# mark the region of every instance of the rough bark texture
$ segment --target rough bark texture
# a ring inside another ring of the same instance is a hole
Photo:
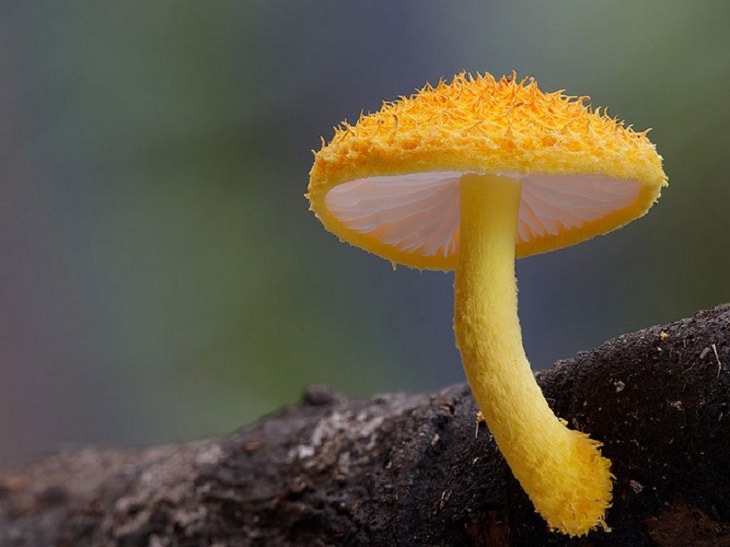
[[[474,404],[467,386],[459,385],[431,394],[388,394],[365,401],[346,400],[324,388],[310,388],[298,406],[284,409],[226,438],[174,446],[118,451],[93,448],[55,455],[0,476],[0,545],[590,545],[594,546],[689,545],[730,545],[730,306],[722,306],[687,319],[621,336],[539,374],[539,382],[557,414],[605,443],[604,454],[613,461],[614,503],[607,517],[612,532],[598,531],[574,540],[548,531],[502,460],[484,424],[476,425]]]

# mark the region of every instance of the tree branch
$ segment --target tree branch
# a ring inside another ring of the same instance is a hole
[[[285,409],[223,439],[205,440],[183,445],[124,450],[92,448],[56,454],[0,476],[0,545],[539,545],[730,545],[730,306],[725,305],[670,324],[624,335],[538,374],[539,382],[558,416],[605,443],[603,453],[613,461],[614,503],[607,516],[612,532],[597,531],[584,538],[573,539],[548,531],[502,460],[485,426],[475,421],[476,409],[467,386],[461,385],[428,394],[387,394],[365,401],[348,400],[324,388],[309,388],[299,405]]]

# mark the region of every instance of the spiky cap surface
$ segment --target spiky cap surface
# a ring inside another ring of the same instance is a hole
[[[534,218],[521,227],[516,256],[525,256],[566,246],[615,229],[642,215],[653,205],[666,181],[661,158],[646,135],[585,104],[587,98],[566,96],[562,91],[543,93],[532,79],[518,80],[515,75],[497,80],[488,74],[473,76],[462,72],[449,83],[441,81],[435,87],[428,85],[411,96],[384,103],[380,111],[362,116],[355,125],[344,123],[335,129],[334,137],[315,154],[308,191],[312,210],[329,230],[345,240],[396,262],[420,268],[453,269],[458,251],[458,219],[447,219],[450,232],[441,234],[434,244],[426,245],[403,235],[410,229],[408,216],[421,218],[421,225],[414,224],[411,231],[426,233],[425,214],[439,216],[441,207],[434,189],[420,201],[412,197],[401,203],[397,195],[400,182],[412,181],[404,186],[406,193],[415,193],[425,174],[444,175],[444,181],[461,173],[486,173],[525,177],[525,191],[529,192],[531,176],[541,184],[554,179],[558,194],[591,192],[605,180],[620,190],[586,198],[598,207],[563,197],[545,207],[529,203]],[[566,209],[564,218],[554,211],[543,219],[542,210]],[[615,205],[607,204],[612,193],[621,194]],[[402,217],[394,219],[393,208],[405,211]],[[532,202],[546,201],[541,193]],[[573,221],[576,207],[582,211]],[[420,213],[408,212],[408,205]],[[383,215],[377,208],[392,212]],[[366,212],[357,211],[362,203]],[[391,184],[389,191],[380,191]]]

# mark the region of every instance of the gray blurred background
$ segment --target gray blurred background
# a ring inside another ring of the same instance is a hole
[[[297,399],[306,384],[326,383],[350,396],[365,397],[377,392],[432,390],[464,379],[452,335],[452,275],[402,269],[339,242],[320,227],[304,199],[313,149],[332,136],[332,126],[391,99],[463,70],[533,75],[545,90],[590,96],[592,103],[650,133],[664,159],[671,186],[649,216],[616,233],[576,247],[519,262],[520,308],[526,347],[536,369],[623,332],[679,318],[730,298],[730,189],[725,161],[730,142],[728,96],[730,89],[730,1],[681,2],[559,0],[555,2],[463,1],[258,1],[52,2],[2,1],[0,13],[0,467],[11,466],[56,448],[83,443],[118,445],[177,441],[228,432]]]

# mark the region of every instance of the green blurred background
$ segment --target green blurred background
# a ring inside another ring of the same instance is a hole
[[[597,2],[582,0],[535,2],[413,0],[176,2],[2,2],[0,15],[0,467],[14,465],[46,451],[80,443],[129,444],[176,441],[227,432],[295,400],[308,383],[326,383],[352,397],[397,390],[432,390],[464,379],[451,331],[452,277],[445,273],[408,271],[340,243],[319,226],[304,198],[313,149],[332,134],[332,126],[423,85],[463,70],[534,75],[544,89],[583,95],[650,134],[664,158],[671,185],[649,216],[619,232],[570,249],[519,262],[520,308],[527,351],[536,369],[623,332],[684,316],[729,299],[730,191],[724,161],[730,143],[728,97],[730,86],[730,4],[727,0],[687,2],[659,0]]]

